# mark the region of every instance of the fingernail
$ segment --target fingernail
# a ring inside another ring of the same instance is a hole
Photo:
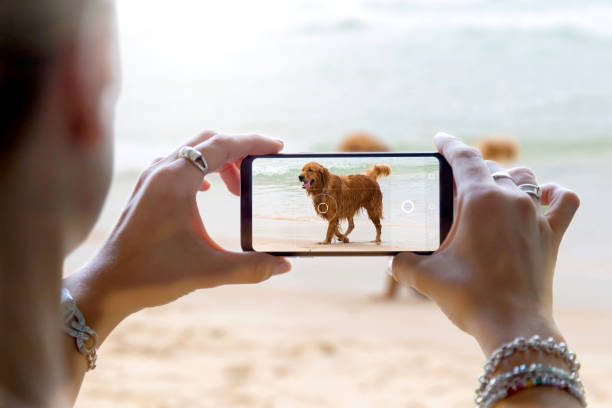
[[[274,141],[284,146],[284,141],[280,139],[274,139]]]
[[[291,269],[291,264],[285,260],[282,260],[276,264],[275,271],[275,275],[286,273],[290,271]]]

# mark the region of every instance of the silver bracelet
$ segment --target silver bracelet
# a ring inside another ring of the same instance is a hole
[[[541,386],[552,387],[568,392],[580,402],[581,406],[586,406],[585,396],[583,387],[579,377],[574,374],[560,368],[547,365],[532,363],[528,368],[526,364],[515,366],[513,370],[499,375],[492,379],[489,383],[483,395],[483,399],[479,407],[484,408],[492,408],[497,402],[525,389]]]
[[[552,354],[561,359],[567,364],[571,372],[577,373],[580,367],[580,363],[578,362],[574,353],[568,349],[565,343],[556,343],[551,336],[546,341],[542,341],[539,335],[535,335],[528,339],[524,337],[518,337],[511,342],[504,344],[495,350],[483,366],[484,372],[479,378],[479,386],[476,390],[476,398],[482,393],[490,380],[492,375],[503,360],[518,351],[524,352],[531,350],[538,352],[542,351],[548,354]]]
[[[484,365],[484,373],[478,378],[479,386],[475,391],[474,400],[479,408],[484,401],[486,391],[494,385],[497,379],[492,379],[492,375],[497,369],[503,360],[512,355],[518,351],[525,352],[531,350],[538,352],[544,352],[552,355],[560,359],[569,367],[569,375],[574,379],[576,383],[582,387],[578,373],[580,366],[575,354],[568,349],[565,343],[556,343],[551,336],[543,342],[537,334],[530,338],[518,337],[511,342],[504,344],[494,351]],[[525,366],[526,365],[522,365],[518,368]]]
[[[96,346],[97,344],[97,334],[92,328],[86,325],[85,318],[78,308],[74,300],[67,288],[62,288],[61,295],[61,302],[63,309],[63,328],[66,333],[76,339],[76,343],[78,351],[87,357],[88,363],[88,371],[96,368],[97,352]]]

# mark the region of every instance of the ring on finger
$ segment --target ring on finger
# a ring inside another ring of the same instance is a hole
[[[179,151],[178,155],[180,158],[184,158],[193,163],[197,168],[201,170],[204,176],[206,176],[208,172],[208,165],[205,159],[201,153],[196,149],[192,147],[188,146],[183,146]]]
[[[491,174],[492,178],[496,181],[500,179],[508,179],[514,182],[514,180],[511,175],[507,172],[503,171],[498,171]]]
[[[533,184],[522,184],[518,186],[520,190],[528,194],[537,200],[541,199],[542,192],[540,186]]]

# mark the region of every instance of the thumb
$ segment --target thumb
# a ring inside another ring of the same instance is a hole
[[[401,252],[393,258],[391,270],[393,278],[400,283],[409,285],[423,294],[427,294],[432,284],[434,270],[430,267],[430,263],[433,256],[425,255],[420,255],[410,252]]]
[[[258,283],[267,280],[272,276],[282,274],[290,271],[291,265],[285,258],[257,252],[231,252],[226,255],[228,263],[227,274],[224,284],[233,284]]]

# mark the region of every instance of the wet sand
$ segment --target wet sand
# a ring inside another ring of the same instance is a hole
[[[317,252],[342,251],[370,251],[374,252],[387,251],[398,251],[403,250],[400,246],[389,243],[382,242],[378,244],[369,241],[363,242],[356,242],[352,241],[345,243],[336,241],[329,244],[324,244],[307,240],[299,239],[283,239],[271,237],[257,237],[256,243],[253,246],[256,250],[268,252],[275,251],[294,251]]]

